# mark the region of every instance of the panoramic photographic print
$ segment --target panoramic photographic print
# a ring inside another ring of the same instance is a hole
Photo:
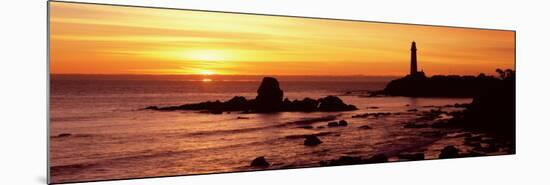
[[[49,2],[49,183],[60,183],[284,169],[487,156],[515,154],[515,31],[293,17],[77,3]]]

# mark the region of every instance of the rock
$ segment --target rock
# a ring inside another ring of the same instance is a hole
[[[415,109],[410,109],[406,111],[410,112],[417,112],[419,110]]]
[[[227,101],[223,102],[223,106],[228,108],[229,109],[235,109],[239,110],[243,108],[248,104],[249,100],[242,96],[236,96],[231,99]]]
[[[424,153],[420,152],[416,153],[402,153],[398,154],[398,156],[400,159],[411,160],[424,160],[425,158],[425,157]]]
[[[319,99],[318,101],[320,102],[319,107],[319,111],[331,112],[336,111],[346,111],[357,110],[357,108],[356,107],[352,105],[348,105],[344,103],[343,102],[341,99],[335,96],[327,96],[327,97]]]
[[[73,134],[67,133],[62,133],[56,136],[59,137],[68,137],[72,135]]]
[[[143,109],[150,110],[158,110],[160,109],[156,106],[149,106]]]
[[[353,115],[352,118],[368,118],[368,116],[372,115],[368,113],[363,113],[365,114],[361,114]]]
[[[306,136],[304,141],[304,145],[309,146],[316,146],[322,143],[322,142],[317,136],[313,135],[310,135]]]
[[[448,145],[450,146],[446,146],[443,150],[442,148],[440,155],[439,153],[439,159],[454,158],[460,157],[459,154],[459,150],[455,147],[451,145]]]
[[[283,91],[280,89],[278,80],[272,77],[264,77],[257,91],[258,94],[255,99],[256,107],[255,107],[257,112],[275,112],[280,110],[282,106],[283,102]]]
[[[214,109],[212,110],[208,110],[208,113],[213,114],[223,114],[223,111],[218,109]]]
[[[335,122],[330,122],[326,125],[329,127],[338,127],[338,122],[334,121]]]
[[[364,161],[360,158],[362,157],[346,156],[342,156],[339,158],[334,160],[326,161],[322,161],[320,162],[321,166],[334,166],[345,165],[362,164],[363,162]]]
[[[330,122],[326,125],[329,127],[344,127],[348,125],[348,122],[344,120],[341,120],[337,122],[336,121]]]
[[[346,111],[357,110],[356,106],[346,104],[339,98],[335,96],[328,96],[317,100],[307,97],[302,100],[294,100],[292,101],[287,98],[283,99],[284,93],[280,88],[277,79],[270,77],[264,77],[257,91],[256,99],[248,100],[242,96],[236,96],[229,100],[224,102],[219,100],[173,106],[161,107],[153,106],[149,106],[143,109],[151,110],[164,111],[191,110],[197,110],[203,113],[220,114],[224,112],[238,111],[242,111],[242,113],[262,113],[285,112],[314,112],[321,111],[325,112],[336,111]]]
[[[382,154],[377,154],[372,157],[368,159],[364,160],[364,163],[379,163],[388,162],[388,159],[386,155]]]
[[[361,157],[347,156],[341,156],[340,158],[333,160],[326,161],[322,161],[320,162],[321,166],[330,166],[347,165],[360,164],[377,163],[388,162],[388,158],[383,154],[378,154],[368,159],[362,159]]]
[[[237,119],[249,119],[251,118],[247,117],[238,116]]]
[[[338,123],[338,126],[344,126],[344,127],[348,125],[348,122],[344,120],[340,120]]]
[[[313,126],[309,125],[304,125],[306,126],[300,126],[296,128],[309,129],[313,129]]]
[[[367,125],[364,125],[357,128],[361,129],[373,129],[371,127]]]
[[[270,163],[268,162],[267,161],[264,157],[265,156],[261,156],[256,158],[251,162],[250,166],[255,167],[266,167],[270,166]]]
[[[283,102],[283,109],[287,111],[294,111],[307,112],[311,112],[318,111],[318,104],[319,104],[318,100],[312,99],[307,97],[302,100],[295,100],[291,101],[286,98],[285,99]]]
[[[326,127],[324,126],[319,126],[315,128],[319,129],[324,129]]]

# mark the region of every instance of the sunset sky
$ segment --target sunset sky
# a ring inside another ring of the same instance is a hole
[[[400,76],[409,72],[410,45],[413,40],[417,41],[419,69],[423,69],[428,75],[441,74],[474,74],[482,73],[493,74],[496,68],[514,68],[514,32],[395,24],[282,17],[160,9],[50,2],[50,68],[52,74],[224,74],[247,75],[349,75]]]

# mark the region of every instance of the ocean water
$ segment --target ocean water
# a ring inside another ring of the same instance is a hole
[[[148,106],[166,106],[214,100],[227,100],[234,96],[244,96],[250,99],[254,98],[262,76],[199,76],[97,75],[51,75],[50,110],[50,171],[52,183],[67,182],[213,173],[258,170],[250,166],[250,161],[259,156],[264,156],[272,165],[265,169],[274,169],[319,166],[320,161],[336,159],[342,156],[355,156],[368,157],[381,153],[386,154],[393,161],[399,161],[397,154],[404,152],[424,152],[427,159],[437,158],[439,150],[450,143],[461,147],[462,140],[452,137],[463,131],[428,128],[415,129],[403,128],[404,124],[418,118],[420,114],[407,110],[430,111],[432,107],[472,102],[470,98],[417,98],[395,97],[363,97],[365,90],[381,90],[393,78],[352,76],[348,77],[310,77],[304,76],[278,77],[286,98],[301,99],[305,97],[318,98],[330,95],[337,95],[347,103],[359,107],[358,111],[311,113],[290,112],[267,114],[240,114],[236,112],[217,115],[186,111],[161,112],[141,109]],[[333,116],[336,120],[347,120],[350,124],[346,127],[327,128],[326,121],[312,123],[313,129],[305,129],[292,122]],[[304,134],[321,134],[322,144],[314,147],[303,146],[303,138],[297,137]],[[354,114],[388,112],[399,114],[374,118],[351,118]],[[453,111],[461,108],[445,107],[443,111]],[[360,129],[366,124],[373,129]],[[60,134],[71,134],[60,138]]]

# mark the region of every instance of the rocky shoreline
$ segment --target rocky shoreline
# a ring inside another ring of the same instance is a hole
[[[503,140],[496,136],[491,134],[464,128],[455,118],[441,119],[447,115],[459,115],[463,114],[464,110],[448,112],[440,110],[439,106],[428,111],[410,112],[397,112],[393,113],[381,112],[366,114],[357,114],[352,116],[352,118],[359,119],[379,119],[383,116],[410,114],[419,116],[415,121],[407,123],[402,123],[404,129],[417,129],[420,134],[432,135],[438,138],[434,143],[429,143],[424,146],[406,150],[378,153],[370,156],[344,155],[334,159],[318,161],[317,166],[332,166],[379,163],[402,161],[413,161],[431,159],[442,159],[487,156],[507,154],[515,154],[515,144],[509,140]],[[323,144],[323,137],[338,137],[340,133],[329,131],[323,131],[315,134],[297,135],[286,136],[287,139],[303,139],[303,145],[309,147],[316,147]],[[263,169],[272,167],[267,156],[260,156],[251,162],[250,167]],[[335,127],[348,127],[349,123],[345,120],[335,121],[323,120],[327,125],[323,127],[312,127],[306,129],[328,129]],[[366,124],[361,126],[353,126],[349,129],[373,129]],[[429,148],[435,145],[444,145],[436,150],[435,156]],[[428,127],[438,129],[435,133],[421,131]],[[461,142],[455,145],[450,144],[445,140],[457,140]],[[455,107],[455,105],[446,105],[445,107]],[[467,105],[460,104],[460,109]],[[287,165],[286,168],[293,168]]]
[[[403,129],[417,129],[423,134],[422,129],[430,127],[439,131],[425,133],[441,138],[429,145],[437,145],[441,147],[435,153],[432,151],[428,152],[427,146],[405,151],[395,151],[391,153],[381,153],[370,156],[363,156],[343,155],[335,159],[319,161],[319,166],[331,166],[361,164],[380,163],[392,161],[409,161],[431,159],[442,159],[487,156],[509,154],[515,154],[515,72],[510,70],[502,71],[500,78],[488,77],[483,76],[479,77],[492,82],[484,84],[486,87],[460,92],[452,92],[457,94],[449,94],[443,93],[429,96],[431,97],[448,96],[474,96],[472,103],[468,104],[459,104],[440,106],[426,106],[421,108],[430,108],[429,112],[416,109],[410,109],[405,112],[383,112],[367,113],[352,115],[351,118],[358,119],[377,119],[381,117],[404,114],[415,114],[419,117],[403,124]],[[304,145],[314,147],[322,144],[322,134],[314,134],[301,137],[305,139]],[[332,121],[328,123],[326,127],[348,126],[347,121],[343,120],[339,122]],[[442,111],[443,108],[457,108],[462,109],[457,111]],[[373,129],[368,125],[364,125],[357,128],[364,129]],[[426,94],[413,94],[413,97]],[[430,158],[425,157],[432,154]],[[392,86],[391,82],[388,86]]]
[[[431,97],[474,97],[472,104],[457,104],[438,107],[434,106],[417,107],[403,112],[382,112],[366,113],[351,115],[351,119],[375,119],[406,114],[417,115],[416,119],[401,124],[403,129],[418,129],[419,134],[433,135],[441,140],[459,140],[459,144],[438,143],[445,145],[439,147],[435,153],[424,146],[409,150],[380,153],[370,156],[343,155],[335,159],[318,161],[318,166],[330,166],[377,163],[393,161],[409,161],[431,159],[436,158],[440,159],[485,156],[504,154],[515,154],[515,75],[512,71],[508,71],[499,78],[489,77],[482,75],[475,77],[406,77],[389,83],[383,93],[390,96]],[[204,113],[219,114],[236,111],[243,113],[303,112],[334,112],[359,110],[356,106],[344,103],[341,99],[335,96],[327,96],[319,99],[305,98],[301,100],[291,100],[284,98],[284,93],[279,86],[277,79],[270,77],[265,77],[261,83],[255,99],[247,99],[241,96],[236,96],[226,101],[210,101],[198,103],[164,107],[150,106],[144,109],[159,111],[197,110]],[[325,117],[316,119],[295,122],[297,129],[333,129],[337,127],[346,129],[350,123],[344,119],[336,120],[336,117]],[[314,147],[323,146],[323,137],[334,136],[338,137],[339,133],[326,131],[313,134],[292,135],[284,138],[289,139],[303,139],[303,145],[307,147]],[[259,156],[251,161],[250,167],[257,168],[269,168],[273,165],[269,161],[269,156]],[[454,81],[444,86],[456,86],[449,89],[435,88],[440,83],[444,84],[449,81]],[[360,125],[352,129],[368,130],[374,129],[370,125]],[[460,108],[460,111],[443,111],[442,108]],[[419,90],[409,90],[419,83],[423,84]],[[315,126],[310,124],[324,121],[327,125]],[[464,85],[471,82],[475,86],[466,90]],[[438,131],[424,132],[425,128],[439,129]],[[370,107],[367,109],[377,109],[380,107]],[[244,116],[237,119],[250,119]],[[421,109],[431,108],[428,112]],[[456,92],[456,88],[463,89]]]

